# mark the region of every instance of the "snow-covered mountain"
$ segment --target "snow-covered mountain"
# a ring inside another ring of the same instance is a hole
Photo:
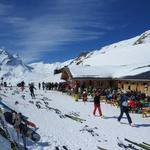
[[[13,85],[24,80],[26,82],[40,82],[44,81],[47,82],[54,81],[52,82],[60,81],[60,74],[58,75],[54,75],[54,70],[57,69],[61,68],[69,64],[71,60],[67,61],[63,63],[59,63],[49,64],[44,64],[43,62],[39,62],[28,65],[27,65],[20,59],[18,55],[13,55],[9,54],[6,50],[2,49],[0,49],[0,78],[4,77],[4,81],[6,81],[9,83],[13,84]]]
[[[82,52],[77,58],[70,60],[67,61],[63,63],[44,64],[43,62],[39,62],[28,65],[26,65],[21,61],[17,55],[11,55],[7,52],[4,50],[0,49],[0,66],[1,70],[0,73],[0,77],[4,77],[5,80],[10,82],[13,83],[17,83],[23,80],[26,82],[41,82],[43,81],[48,82],[52,82],[61,81],[60,78],[61,74],[58,74],[54,75],[54,70],[63,68],[65,66],[104,66],[102,67],[107,66],[115,68],[119,68],[120,69],[115,70],[112,75],[113,77],[117,77],[137,74],[142,72],[149,71],[150,71],[150,30],[149,30],[140,35],[133,38],[115,43],[101,48],[102,49],[86,52]]]
[[[31,72],[32,70],[33,69],[29,66],[23,63],[21,59],[20,59],[18,55],[13,55],[9,54],[6,50],[2,49],[0,49],[0,70],[1,68],[0,73],[0,77],[2,77],[7,80],[20,77],[21,76],[25,73],[27,72]]]
[[[149,30],[140,35],[133,38],[116,43],[103,47],[99,50],[92,51],[88,53],[83,53],[78,57],[73,60],[70,64],[71,67],[75,65],[86,66],[98,66],[102,68],[110,68],[110,67],[114,68],[114,71],[112,71],[111,77],[116,78],[121,78],[126,76],[130,76],[150,71],[150,30]],[[105,69],[104,70],[101,71],[105,71]]]
[[[111,65],[120,65],[118,66],[125,65],[141,63],[149,63],[150,61],[150,29],[142,34],[133,38],[115,43],[101,48],[100,50],[96,50],[88,53],[85,53],[72,61],[71,64],[72,65],[88,65],[92,66]]]
[[[17,54],[12,55],[7,52],[6,50],[2,49],[0,49],[0,65],[3,66],[4,65],[16,67],[19,66],[25,67],[23,68],[26,69],[31,70],[32,68],[24,64]]]

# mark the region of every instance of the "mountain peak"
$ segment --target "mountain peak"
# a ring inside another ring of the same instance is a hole
[[[1,71],[0,76],[6,78],[8,78],[18,76],[18,74],[23,74],[25,72],[30,72],[32,68],[23,63],[21,59],[20,60],[19,55],[16,54],[12,55],[5,50],[4,49],[0,49],[0,63]],[[19,71],[14,71],[14,70],[18,70]]]
[[[149,52],[150,44],[150,30],[148,30],[140,35],[129,39],[117,42],[110,45],[107,45],[98,50],[92,51],[86,54],[87,55],[82,55],[74,59],[70,65],[78,65],[82,64],[83,66],[88,65],[93,66],[112,65],[121,65],[119,66],[125,65],[139,63],[149,62],[150,58],[150,50]]]
[[[150,30],[147,31],[142,34],[141,35],[134,44],[135,45],[146,43],[150,43]]]

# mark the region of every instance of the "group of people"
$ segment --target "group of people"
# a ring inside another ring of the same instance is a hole
[[[78,97],[79,92],[81,93],[83,102],[86,103],[89,93],[93,99],[94,103],[93,115],[95,116],[96,115],[96,111],[98,110],[99,116],[103,118],[103,114],[101,110],[101,106],[100,103],[101,97],[105,97],[106,99],[106,101],[112,101],[117,100],[118,106],[120,106],[120,114],[118,118],[118,121],[120,121],[124,113],[126,114],[129,124],[132,125],[132,121],[130,116],[129,113],[131,109],[133,106],[133,101],[134,103],[134,107],[137,106],[138,106],[138,110],[141,109],[142,105],[144,108],[144,101],[142,104],[143,98],[145,101],[145,99],[149,102],[150,102],[150,98],[145,96],[145,94],[143,93],[136,92],[130,91],[126,93],[119,91],[119,89],[100,89],[98,90],[94,88],[92,88],[92,86],[86,89],[82,89],[80,92],[78,86],[76,86],[74,91],[75,95],[77,95]],[[66,84],[62,83],[58,83],[48,82],[49,83],[41,82],[43,83],[38,83],[38,87],[39,89],[48,90],[53,90],[53,89],[61,91],[66,91],[69,89],[71,92],[71,89],[67,88],[70,87]],[[32,98],[35,99],[35,95],[34,90],[36,89],[33,83],[32,82],[29,86],[30,93]],[[24,85],[23,83],[20,85]]]
[[[28,85],[30,93],[32,99],[35,99],[35,95],[34,90],[36,90],[35,85],[34,87],[34,83],[29,83]],[[19,83],[18,82],[17,86],[20,87],[21,91],[24,91],[25,87],[25,82],[23,81]]]
[[[135,126],[134,125],[132,122],[131,118],[129,114],[128,99],[127,94],[121,93],[120,100],[120,114],[118,118],[119,123],[120,122],[124,113],[126,114],[128,121],[131,126]],[[95,117],[96,111],[97,110],[98,110],[99,116],[103,118],[104,117],[102,111],[101,112],[101,107],[100,103],[101,95],[100,91],[96,91],[95,93],[94,100],[94,105],[93,114]]]
[[[47,90],[57,90],[58,89],[59,83],[55,82],[56,83],[52,82],[41,82],[43,83],[38,83],[39,91],[40,89]]]
[[[103,117],[103,112],[102,114],[100,103],[100,99],[103,97],[105,97],[105,101],[111,104],[114,103],[119,107],[120,107],[120,114],[118,118],[119,123],[124,113],[126,114],[128,121],[131,126],[133,125],[132,120],[129,114],[130,111],[135,110],[134,112],[139,113],[140,113],[143,107],[147,106],[148,103],[150,107],[150,97],[145,95],[145,93],[143,93],[135,91],[122,91],[122,90],[117,88],[99,89],[98,90],[90,85],[89,87],[85,88],[85,86],[80,87],[80,85],[76,84],[73,86],[69,84],[65,83],[62,83],[61,86],[61,91],[74,96],[75,101],[78,101],[79,98],[83,98],[82,99],[85,104],[88,99],[89,95],[93,99],[94,103],[93,115],[95,115],[97,110],[98,110],[99,116],[102,117]]]
[[[59,90],[61,86],[61,83],[54,82],[56,83],[50,82],[44,82],[40,83],[39,81],[38,85],[38,89],[41,90],[41,89],[44,90]],[[32,99],[35,99],[35,94],[34,90],[36,90],[34,83],[29,83],[28,85],[30,93]],[[17,86],[21,88],[21,91],[24,91],[25,87],[25,82],[23,81],[17,84]]]

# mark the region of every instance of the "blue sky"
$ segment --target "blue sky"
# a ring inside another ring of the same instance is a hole
[[[21,58],[27,63],[42,61],[46,63],[50,63],[58,61],[62,62],[69,59],[73,58],[77,56],[83,51],[87,51],[96,49],[100,49],[101,47],[112,43],[130,38],[140,34],[147,30],[150,30],[150,10],[149,8],[150,4],[150,0],[6,0],[0,0],[0,47],[5,48],[8,52],[12,53],[18,53]]]

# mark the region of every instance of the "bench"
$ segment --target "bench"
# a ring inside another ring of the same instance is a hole
[[[143,118],[148,116],[149,114],[150,116],[150,107],[143,107],[141,111],[142,115]]]

